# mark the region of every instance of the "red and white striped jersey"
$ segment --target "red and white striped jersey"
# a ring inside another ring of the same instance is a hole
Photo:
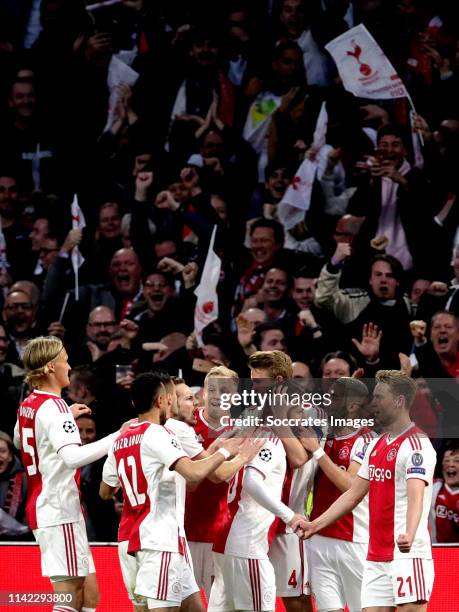
[[[317,470],[317,464],[313,458],[297,469],[289,466],[287,461],[286,470],[286,474],[283,486],[282,497],[282,502],[296,513],[300,514],[304,514],[306,507],[308,497],[312,489],[314,481],[314,476]],[[325,424],[328,420],[325,411],[319,407],[309,405],[304,408],[304,413],[303,418],[308,419],[312,419],[317,422],[321,421],[321,425],[312,427],[319,440],[322,447],[325,443],[328,428]],[[276,534],[284,534],[291,531],[283,521],[279,520],[276,527]]]
[[[108,485],[115,488],[121,486],[123,491],[123,508],[118,531],[118,542],[129,540],[130,535],[141,515],[149,510],[147,497],[148,487],[142,472],[140,462],[140,443],[146,430],[151,425],[150,421],[131,424],[126,432],[116,439],[109,452],[103,467],[102,480]],[[113,446],[122,439],[126,441],[117,444],[116,454]],[[138,503],[145,499],[145,505]]]
[[[352,461],[362,464],[367,449],[376,434],[364,426],[363,428],[344,436],[337,436],[328,440],[325,445],[325,452],[340,469],[347,471]],[[352,511],[331,525],[319,531],[320,536],[330,537],[352,542],[367,543],[369,538],[368,529],[368,497],[366,496]],[[313,507],[310,520],[313,520],[322,514],[343,494],[329,479],[319,467],[314,484]]]
[[[186,493],[185,529],[188,541],[214,543],[218,535],[226,524],[229,517],[227,498],[229,484],[225,482],[216,484],[206,479],[194,490]],[[217,430],[211,428],[204,416],[204,408],[197,412],[197,423],[194,428],[198,441],[207,449],[227,428],[223,426]],[[205,504],[205,512],[201,511]]]
[[[217,535],[213,550],[220,553],[251,559],[268,559],[270,540],[274,533],[270,533],[270,528],[275,520],[275,516],[255,501],[244,489],[244,474],[246,470],[257,469],[264,477],[264,484],[273,499],[281,500],[286,467],[286,456],[284,448],[279,438],[272,433],[255,458],[232,477],[228,491],[228,499],[229,515],[225,524]]]
[[[139,509],[136,520],[129,535],[128,553],[133,553],[147,549],[168,552],[179,552],[183,554],[185,545],[184,521],[185,480],[172,469],[179,458],[187,456],[173,432],[160,425],[150,423],[136,433],[131,429],[116,439],[111,450],[115,457],[118,476],[124,493],[132,509]]]
[[[433,484],[433,492],[430,522],[432,535],[432,541],[438,543],[459,543],[459,487],[451,488],[440,479]]]
[[[20,440],[21,456],[27,479],[26,517],[30,528],[34,529],[75,522],[83,519],[80,502],[79,483],[79,471],[67,467],[57,452],[62,448],[71,444],[81,444],[79,431],[69,407],[60,396],[35,390],[21,403],[18,412],[18,419],[15,430],[15,440]]]
[[[137,521],[141,518],[140,513],[146,514],[150,500],[146,498],[148,490],[147,482],[143,476],[140,464],[134,468],[130,464],[134,461],[128,457],[140,457],[140,445],[144,433],[151,423],[146,422],[132,424],[123,436],[126,440],[115,453],[112,446],[103,468],[102,480],[111,487],[122,486],[124,494],[123,509],[118,532],[118,541],[121,542],[129,539]],[[173,431],[179,440],[185,453],[191,458],[199,454],[203,449],[202,445],[197,441],[195,431],[188,424],[172,419],[168,419],[165,425],[168,430]],[[130,467],[130,474],[122,481],[126,467],[121,467],[121,473],[117,472],[121,463]],[[145,505],[136,503],[139,497],[145,496]],[[134,470],[135,468],[136,487],[134,487]],[[137,450],[133,453],[133,448],[137,446]],[[177,473],[176,478],[182,478]],[[137,495],[133,492],[137,490]]]
[[[433,490],[433,474],[436,462],[436,452],[426,435],[412,423],[407,430],[394,438],[386,434],[372,441],[367,450],[358,475],[369,481],[369,545],[367,559],[371,561],[389,561],[402,558],[432,558],[431,545],[428,522]],[[396,544],[398,536],[406,532],[406,517],[408,501],[407,494],[407,480],[412,478],[421,479],[426,485],[424,493],[422,514],[413,544],[409,553],[401,553]]]

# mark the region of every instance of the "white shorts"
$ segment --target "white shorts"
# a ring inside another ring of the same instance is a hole
[[[249,559],[214,553],[215,578],[211,590],[208,608],[208,612],[227,612],[236,610],[255,611],[274,611],[276,603],[276,587],[274,569],[269,559]]]
[[[282,597],[294,597],[310,594],[310,585],[309,566],[306,551],[306,542],[299,539],[295,533],[289,534],[280,534],[275,536],[270,547],[269,553],[269,557],[274,569],[276,578],[277,596]]]
[[[171,607],[180,606],[181,602],[199,590],[194,577],[193,568],[188,555],[181,555],[177,552],[166,552],[150,550],[144,550],[136,553],[136,561],[138,565],[136,580],[134,591],[136,595],[142,596],[148,599],[148,607]]]
[[[347,603],[350,612],[361,612],[361,593],[364,563],[367,554],[368,544],[350,542],[320,535],[314,535],[308,542],[308,553],[311,572],[311,584],[318,612],[331,610],[344,609]]]
[[[125,587],[127,591],[129,599],[134,602],[135,605],[140,606],[147,604],[146,598],[135,594],[135,589],[138,567],[138,565],[136,557],[128,554],[128,540],[119,542],[118,547],[118,552],[121,570],[122,575]]]
[[[374,606],[394,606],[421,601],[429,601],[434,581],[434,564],[432,559],[416,559],[409,558],[383,562],[365,561],[362,589],[362,608]]]
[[[78,522],[40,528],[33,531],[34,536],[40,548],[42,575],[50,578],[57,577],[61,580],[65,577],[73,578],[84,577],[96,571],[88,541],[85,523],[83,519]]]
[[[204,589],[208,601],[211,588],[214,577],[214,572],[213,551],[212,553],[213,543],[197,542],[190,541],[188,543],[193,563],[194,573],[196,581],[199,587]]]

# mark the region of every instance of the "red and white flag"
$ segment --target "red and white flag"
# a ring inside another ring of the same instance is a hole
[[[392,65],[376,41],[363,24],[359,24],[345,32],[324,46],[332,56],[335,62],[345,89],[358,97],[374,99],[389,99],[409,97],[405,86]]]
[[[194,325],[198,346],[203,347],[202,335],[202,331],[205,327],[218,318],[219,314],[217,290],[217,286],[220,278],[221,266],[221,260],[215,252],[214,247],[217,227],[215,224],[211,237],[209,247],[200,282],[194,293],[197,297],[194,316]]]
[[[306,213],[310,206],[311,200],[312,190],[318,167],[318,163],[309,159],[305,159],[299,167],[290,185],[287,189],[278,207],[278,216],[280,221],[287,230],[291,229],[303,220]],[[325,145],[328,120],[325,101],[323,102],[319,114],[313,138],[312,148],[316,159],[321,148]]]
[[[72,229],[83,229],[86,225],[84,214],[79,206],[77,196],[75,193],[71,206]],[[71,257],[72,267],[74,271],[75,279],[75,298],[78,302],[79,296],[78,269],[84,263],[84,259],[77,245],[71,250]]]

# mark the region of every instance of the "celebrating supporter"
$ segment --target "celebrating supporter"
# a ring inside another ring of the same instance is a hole
[[[459,517],[458,508],[459,486],[459,449],[451,445],[444,453],[442,461],[442,478],[434,482],[430,522],[432,533],[432,541],[442,543],[457,543],[459,540]]]

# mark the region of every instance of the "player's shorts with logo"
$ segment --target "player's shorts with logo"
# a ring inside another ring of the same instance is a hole
[[[379,606],[393,607],[404,604],[420,601],[429,601],[433,586],[434,578],[434,565],[432,559],[408,558],[410,559],[396,559],[392,561],[385,562],[365,561],[362,587],[362,607]]]
[[[208,612],[226,612],[238,610],[274,611],[276,603],[276,586],[274,569],[269,559],[249,559],[214,553],[215,578],[212,585],[208,608]]]
[[[138,566],[134,593],[138,595],[148,598],[148,608],[180,606],[181,602],[194,593],[200,592],[195,580],[191,559],[187,550],[185,556],[175,552],[169,552],[149,550],[143,550],[135,554]]]
[[[282,597],[294,597],[306,594],[310,594],[310,583],[309,566],[306,551],[306,542],[299,539],[295,533],[289,534],[279,534],[275,536],[271,544],[269,552],[269,557],[274,569],[276,578],[277,596]]]
[[[311,588],[315,598],[316,608],[319,612],[331,610],[344,609],[347,603],[350,612],[361,612],[361,595],[363,571],[368,545],[361,543],[357,543],[319,535],[314,535],[308,542],[308,554],[311,571]]]
[[[68,577],[84,577],[96,571],[88,541],[85,523],[83,519],[77,522],[40,528],[33,531],[35,539],[39,545],[41,553],[41,559],[42,575],[52,578],[57,577],[61,578]]]
[[[215,573],[214,570],[213,553],[212,549],[214,544],[205,542],[195,542],[189,541],[188,543],[193,563],[194,573],[197,584],[205,590],[207,599],[209,598],[211,588]]]

